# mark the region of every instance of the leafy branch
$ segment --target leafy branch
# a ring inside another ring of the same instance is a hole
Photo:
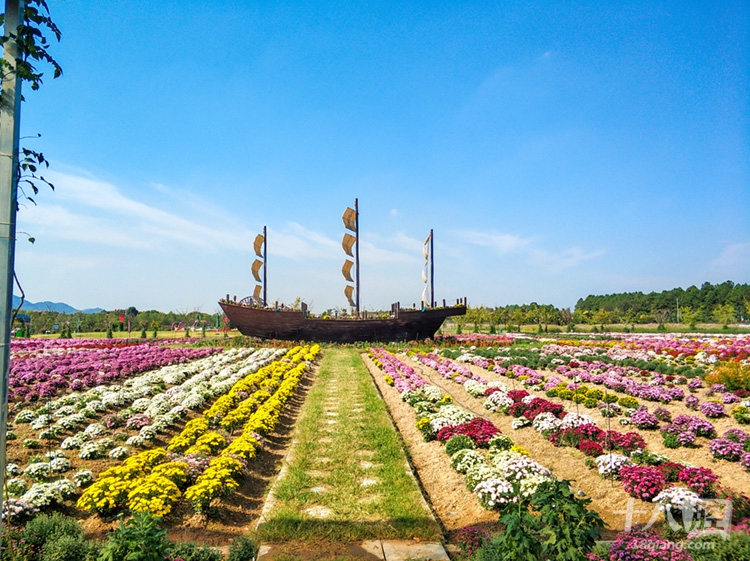
[[[38,68],[39,63],[51,65],[54,79],[62,75],[62,67],[49,53],[50,42],[46,36],[51,35],[59,42],[62,33],[50,17],[46,0],[29,0],[25,3],[23,20],[14,32],[8,29],[0,39],[0,45],[4,48],[7,41],[15,41],[17,48],[17,56],[14,69],[6,60],[0,58],[0,68],[4,80],[14,71],[20,80],[30,83],[31,89],[35,91],[41,87],[44,72]],[[49,164],[42,152],[22,147],[18,166],[18,188],[23,197],[36,205],[36,201],[25,190],[30,189],[35,197],[39,192],[38,184],[44,184],[54,190],[54,185],[38,172],[43,168],[48,168]],[[5,26],[5,14],[0,14],[0,24]]]
[[[46,0],[29,0],[25,5],[23,22],[19,24],[15,33],[11,30],[0,38],[0,46],[4,47],[7,41],[15,41],[18,49],[15,71],[18,77],[22,80],[30,83],[31,89],[35,91],[39,89],[42,83],[43,72],[37,69],[36,63],[46,63],[53,67],[53,78],[57,78],[62,75],[62,68],[54,58],[47,52],[50,45],[46,33],[51,33],[59,43],[62,34],[59,29],[49,16],[49,10]],[[1,60],[0,65],[3,70],[3,77],[13,70],[6,60]],[[0,14],[0,25],[5,25],[5,14]]]

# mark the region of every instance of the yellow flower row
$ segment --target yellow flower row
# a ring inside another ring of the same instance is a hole
[[[93,511],[104,512],[122,507],[127,500],[129,491],[133,489],[135,482],[143,477],[157,465],[164,462],[168,456],[164,449],[154,449],[142,452],[125,460],[120,465],[107,469],[99,475],[96,482],[86,489],[77,502],[77,507],[87,511]]]
[[[195,444],[186,450],[184,454],[194,454],[213,455],[218,451],[226,447],[227,443],[226,438],[222,435],[216,432],[207,432],[196,440]]]
[[[237,480],[243,471],[243,464],[237,459],[223,456],[214,459],[210,462],[209,466],[202,475],[198,477],[195,484],[187,489],[184,496],[186,500],[190,501],[197,513],[204,512],[212,500],[227,495],[240,485]]]
[[[207,419],[203,417],[198,417],[187,422],[180,434],[173,437],[170,442],[167,449],[170,451],[180,451],[186,449],[194,444],[199,437],[205,433],[208,429],[209,424]]]
[[[250,394],[258,389],[264,388],[263,383],[268,384],[267,380],[276,378],[279,382],[288,369],[306,359],[307,354],[314,359],[320,349],[319,345],[313,345],[313,347],[307,347],[295,346],[286,353],[283,358],[261,368],[255,372],[238,381],[226,395],[222,396],[204,413],[204,417],[216,423],[223,418]],[[316,346],[317,350],[313,351]]]
[[[288,374],[275,394],[265,401],[254,413],[250,414],[243,428],[242,434],[231,442],[223,451],[221,456],[212,460],[210,466],[185,493],[185,498],[190,501],[197,512],[203,512],[209,505],[211,501],[226,495],[238,487],[239,483],[228,479],[227,466],[220,470],[217,463],[222,460],[236,462],[232,477],[240,477],[242,470],[242,465],[235,457],[248,461],[255,457],[260,446],[255,434],[265,435],[271,433],[278,422],[284,405],[294,393],[301,377],[309,367],[305,362],[294,367]],[[303,356],[317,356],[317,352],[299,353]],[[228,413],[226,419],[233,415],[234,411]]]

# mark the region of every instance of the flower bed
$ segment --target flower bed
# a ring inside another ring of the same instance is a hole
[[[260,438],[274,429],[285,403],[294,393],[300,378],[309,367],[307,362],[314,360],[321,348],[316,345],[312,347],[296,347],[287,352],[283,358],[248,374],[235,382],[229,392],[232,396],[228,406],[219,408],[225,415],[218,415],[215,409],[188,423],[180,434],[173,438],[168,448],[174,455],[170,462],[167,450],[159,449],[149,450],[126,460],[122,465],[103,472],[78,500],[78,508],[104,513],[108,513],[126,508],[132,512],[145,510],[159,516],[169,513],[174,504],[183,497],[199,512],[205,512],[212,500],[225,496],[238,487],[239,480],[260,447]],[[241,433],[237,437],[207,431],[210,425],[219,425],[250,399],[258,406],[247,416]],[[212,457],[202,471],[199,464],[181,461],[176,452],[185,453],[185,457]],[[268,396],[261,402],[255,397],[237,401],[250,386]]]
[[[500,434],[494,424],[452,404],[452,400],[438,388],[430,385],[408,366],[382,348],[371,348],[370,355],[387,377],[394,372],[408,372],[412,388],[400,392],[402,399],[413,407],[417,415],[417,427],[425,439],[451,443],[444,449],[453,451],[455,439],[461,435],[469,438],[471,443],[469,448],[462,447],[451,454],[451,466],[464,475],[467,488],[475,493],[481,505],[489,509],[501,510],[510,504],[522,500],[528,500],[542,482],[553,479],[551,472],[530,458],[525,450],[515,446],[510,438]],[[465,385],[470,381],[487,386],[485,381],[478,380],[449,361],[436,361],[428,355],[421,355],[420,361],[442,367],[443,377]],[[487,454],[473,448],[477,447],[489,448]]]
[[[11,362],[9,382],[9,401],[34,401],[40,398],[50,398],[65,390],[77,391],[86,388],[90,388],[163,366],[187,362],[213,354],[220,349],[200,348],[169,347],[154,343],[143,343],[127,345],[91,346],[80,346],[83,340],[74,340],[77,346],[66,346],[44,347],[44,352],[27,355],[17,352]]]

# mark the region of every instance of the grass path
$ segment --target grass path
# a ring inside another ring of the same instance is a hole
[[[309,542],[320,541],[348,543],[374,539],[418,539],[424,541],[440,541],[440,529],[424,503],[419,489],[409,470],[402,443],[366,368],[356,349],[331,349],[325,351],[316,379],[307,397],[295,429],[294,442],[283,474],[271,493],[269,512],[265,512],[257,536],[264,542]]]

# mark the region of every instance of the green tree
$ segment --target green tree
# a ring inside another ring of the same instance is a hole
[[[691,329],[695,329],[697,320],[698,314],[694,309],[688,306],[680,308],[680,316],[682,323],[688,325]]]
[[[736,314],[735,308],[730,304],[724,304],[715,307],[712,314],[715,320],[719,323],[726,329],[730,323],[734,322]]]

